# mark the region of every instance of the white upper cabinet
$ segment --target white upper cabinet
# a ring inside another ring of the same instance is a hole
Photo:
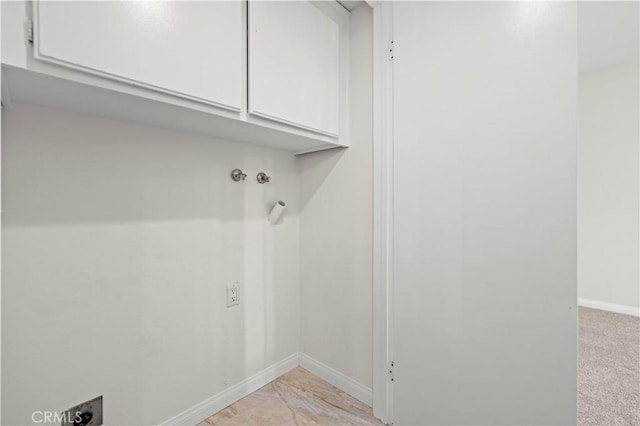
[[[35,3],[34,14],[35,33],[34,54],[37,59],[151,88],[232,111],[241,111],[244,105],[245,93],[245,43],[244,4],[240,1],[80,1],[64,2],[40,1]]]
[[[249,38],[249,114],[265,118],[337,138],[340,132],[341,96],[341,31],[339,23],[318,6],[306,1],[273,2],[269,1],[249,1]]]
[[[2,103],[33,103],[224,139],[270,146],[299,154],[348,145],[350,13],[335,1],[192,1],[188,0],[80,1],[18,0],[10,2],[0,0],[3,78]]]

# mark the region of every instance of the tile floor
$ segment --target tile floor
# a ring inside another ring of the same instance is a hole
[[[200,426],[217,425],[304,425],[308,424],[323,425],[383,425],[380,421],[374,418],[370,407],[345,393],[302,368],[298,367],[258,390],[205,420]]]

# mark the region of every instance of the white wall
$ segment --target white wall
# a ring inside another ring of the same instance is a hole
[[[392,349],[394,365],[394,424],[537,424],[576,424],[576,196],[577,22],[575,2],[398,2],[393,5],[394,56],[393,221],[393,294]]]
[[[32,410],[62,410],[99,395],[104,395],[105,424],[157,424],[299,350],[299,186],[296,159],[288,153],[32,106],[16,105],[2,110],[3,251],[2,256],[2,390],[3,424],[30,424]],[[283,224],[271,228],[265,220],[269,205],[278,198],[287,201],[288,211]],[[241,280],[241,304],[236,308],[226,308],[226,283]],[[232,182],[228,173],[238,166],[250,175],[244,183]],[[273,176],[272,184],[259,185],[254,177],[261,170]]]
[[[639,69],[637,63],[613,67],[580,75],[579,83],[578,194],[578,293],[580,299],[636,308],[640,307],[639,240],[639,136],[640,130],[639,89]]]
[[[371,8],[364,4],[353,11],[351,19],[351,47],[350,148],[346,150],[320,152],[300,157],[301,183],[301,312],[301,351],[339,371],[370,388],[372,381],[372,51]]]
[[[578,1],[578,47],[579,69],[580,73],[593,71],[640,61],[640,2],[634,1]]]

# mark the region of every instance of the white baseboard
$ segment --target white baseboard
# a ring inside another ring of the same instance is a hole
[[[638,307],[629,306],[610,303],[587,299],[579,298],[578,301],[578,305],[580,306],[607,311],[640,317],[640,308]]]
[[[201,402],[168,420],[162,423],[161,426],[178,425],[196,425],[212,415],[227,407],[262,387],[298,366],[302,367],[341,390],[368,405],[372,404],[372,390],[338,371],[303,353],[294,353],[288,357],[242,381]]]
[[[161,424],[164,425],[196,425],[212,415],[232,404],[262,387],[291,370],[299,365],[299,356],[297,352],[288,357],[242,381],[226,389],[170,419]]]
[[[301,352],[299,362],[300,366],[348,394],[370,406],[372,403],[372,389],[358,382],[338,371]]]

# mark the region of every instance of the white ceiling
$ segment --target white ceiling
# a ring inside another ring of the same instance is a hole
[[[640,1],[597,1],[595,2],[579,2],[578,7],[578,48],[579,68],[580,72],[586,72],[630,62],[638,62],[640,46],[640,25]]]

